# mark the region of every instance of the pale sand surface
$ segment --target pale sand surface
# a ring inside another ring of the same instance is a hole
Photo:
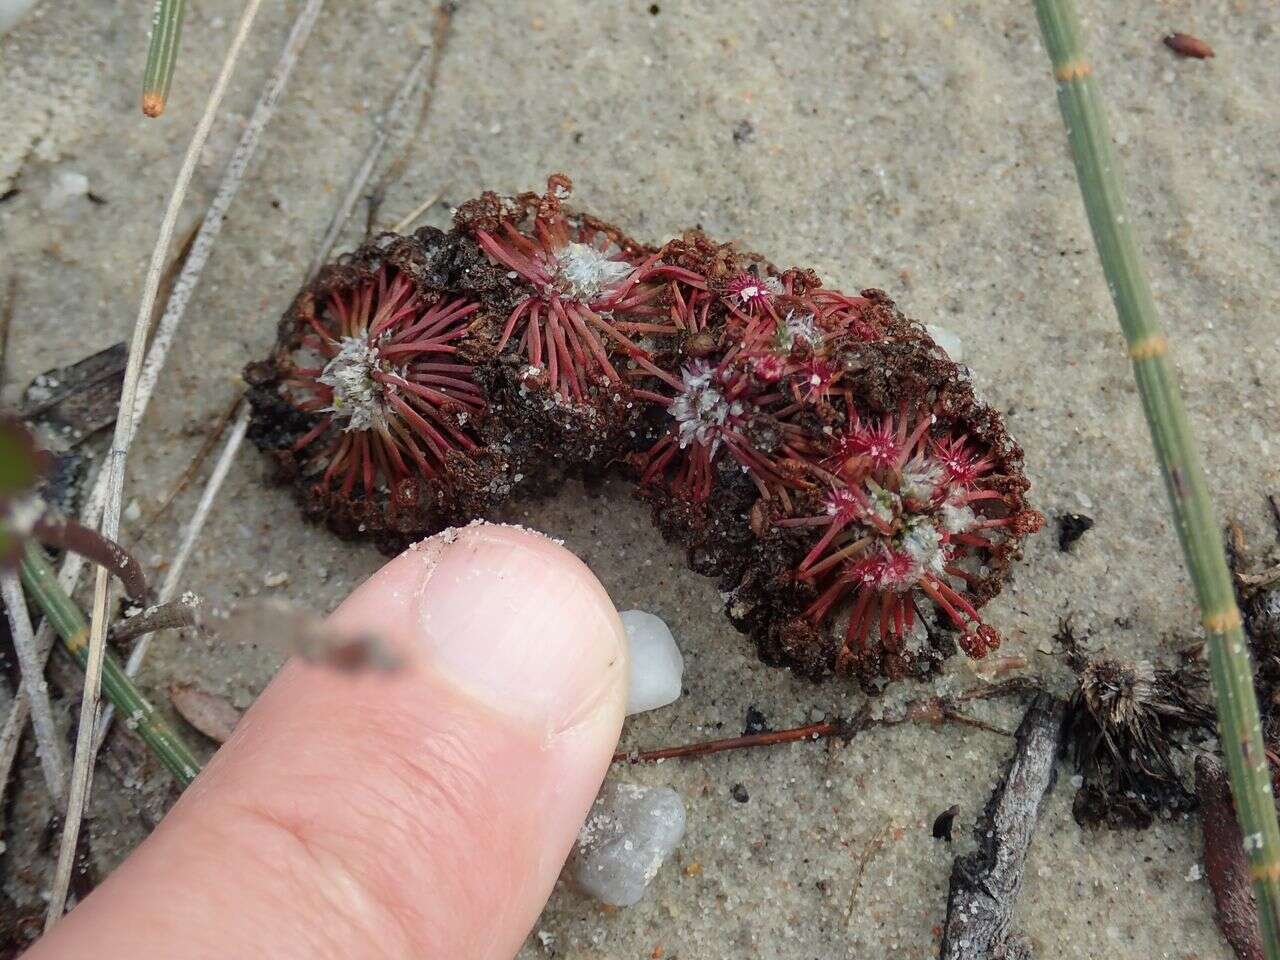
[[[989,616],[1036,672],[1067,681],[1049,638],[1068,611],[1096,643],[1124,655],[1160,656],[1195,636],[1195,616],[1117,326],[1089,239],[1032,10],[1028,3],[676,3],[516,2],[465,0],[457,17],[428,128],[382,208],[385,227],[438,188],[454,203],[485,189],[537,189],[551,170],[572,175],[579,204],[654,242],[690,224],[761,250],[781,264],[811,264],[835,286],[886,288],[908,314],[959,332],[978,385],[1025,447],[1035,502],[1047,515],[1083,511],[1098,521],[1070,554],[1059,553],[1052,528],[1037,536]],[[964,848],[1009,742],[980,730],[904,728],[867,734],[846,748],[799,745],[620,772],[625,778],[677,787],[690,807],[687,840],[638,907],[609,914],[570,890],[557,891],[523,957],[675,957],[933,957],[953,853]],[[1087,33],[1128,180],[1133,215],[1222,512],[1238,516],[1255,542],[1272,537],[1263,493],[1280,489],[1277,164],[1280,34],[1266,3],[1085,3]],[[5,399],[34,374],[126,337],[169,183],[240,8],[233,0],[203,0],[190,10],[173,105],[162,123],[144,122],[135,105],[150,5],[49,1],[0,43],[0,184],[23,190],[0,207],[0,280],[20,279]],[[262,354],[382,109],[431,30],[427,3],[331,1],[227,222],[132,456],[129,497],[150,514],[236,391],[243,362]],[[515,504],[505,517],[561,537],[597,571],[620,608],[642,607],[668,619],[686,654],[686,695],[674,706],[631,721],[624,743],[644,747],[739,732],[749,704],[781,727],[859,703],[847,687],[809,685],[763,665],[719,614],[720,596],[649,529],[645,512],[619,484],[595,495],[573,486],[549,502]],[[1175,821],[1139,834],[1085,833],[1072,821],[1066,769],[1036,837],[1018,918],[1043,958],[1226,958],[1198,869],[1199,826]],[[245,451],[194,559],[187,585],[221,606],[271,591],[326,610],[381,562],[377,553],[301,523],[286,491],[263,487],[264,459]],[[152,657],[143,682],[160,700],[172,679],[196,680],[246,706],[270,675],[276,654],[248,644],[168,641]],[[300,4],[264,4],[265,11],[196,177],[180,232],[198,219]],[[137,784],[100,767],[90,834],[104,869],[137,844],[165,793],[160,775]],[[6,889],[24,899],[45,881],[48,857],[32,858],[44,799],[29,748],[4,860]],[[41,208],[56,170],[81,171],[106,204]],[[138,546],[147,563],[168,557],[195,491]],[[1177,60],[1158,40],[1173,28],[1203,36],[1219,54],[1208,62]],[[929,837],[933,816],[960,803],[954,848]],[[956,660],[939,690],[979,682]],[[864,849],[887,828],[886,838],[854,889]],[[982,715],[1011,729],[1018,715],[1001,706]],[[263,574],[282,572],[289,584],[269,591]]]

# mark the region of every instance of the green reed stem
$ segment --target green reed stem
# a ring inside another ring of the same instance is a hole
[[[176,62],[186,4],[185,0],[156,0],[143,83],[142,110],[147,117],[158,117],[164,110],[170,90]]]
[[[1250,660],[1218,524],[1167,353],[1168,347],[1130,228],[1108,126],[1089,62],[1085,59],[1078,21],[1072,0],[1034,0],[1037,14],[1054,71],[1059,101],[1089,222],[1123,332],[1188,568],[1195,588],[1206,633],[1221,736],[1259,909],[1262,936],[1268,960],[1280,960],[1280,838],[1268,764],[1261,733]]]
[[[188,747],[155,708],[140,692],[115,658],[109,655],[104,660],[102,684],[103,692],[129,727],[135,731],[183,787],[191,782],[200,768],[200,763]],[[48,618],[69,654],[82,666],[87,662],[89,626],[81,610],[62,588],[42,548],[28,541],[21,561],[21,579],[27,591]]]

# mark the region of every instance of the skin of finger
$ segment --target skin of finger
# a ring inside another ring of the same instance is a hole
[[[393,676],[351,678],[317,666],[293,662],[266,689],[228,742],[144,845],[28,955],[36,959],[92,953],[99,957],[344,957],[423,956],[512,957],[537,918],[608,766],[625,705],[625,645],[621,625],[601,586],[575,557],[534,534],[493,527],[465,530],[454,544],[403,555],[379,572],[334,614],[334,624],[365,629],[376,623],[405,661]],[[423,571],[468,542],[528,555],[510,562],[507,575],[519,581],[520,563],[528,562],[534,583],[578,581],[586,587],[551,598],[561,609],[534,626],[541,631],[587,630],[593,642],[621,651],[587,702],[549,730],[481,700],[420,656],[413,603],[433,605],[434,578]]]

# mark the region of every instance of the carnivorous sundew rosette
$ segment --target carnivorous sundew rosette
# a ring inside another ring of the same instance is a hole
[[[549,489],[566,476],[621,471],[634,480],[664,536],[685,546],[692,568],[718,578],[731,620],[754,639],[763,658],[809,676],[852,675],[870,690],[895,677],[928,675],[957,647],[979,659],[1000,644],[1000,633],[979,611],[998,591],[1022,540],[1044,522],[1026,503],[1022,455],[996,412],[976,400],[966,374],[879,290],[847,294],[826,288],[810,269],[778,269],[763,258],[691,231],[657,249],[638,243],[611,225],[565,207],[571,183],[557,174],[544,194],[484,195],[460,207],[450,232],[425,227],[411,236],[384,235],[322,270],[285,313],[272,355],[246,368],[254,411],[252,436],[296,490],[304,511],[344,536],[365,536],[390,551],[449,525],[481,517],[520,488]]]

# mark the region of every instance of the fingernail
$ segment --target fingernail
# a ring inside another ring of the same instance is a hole
[[[626,643],[621,621],[603,586],[580,560],[546,537],[516,528],[493,525],[475,525],[454,533],[451,542],[429,544],[434,562],[424,563],[424,581],[414,606],[426,663],[476,699],[548,735],[558,734],[603,714],[620,722],[626,687]]]

